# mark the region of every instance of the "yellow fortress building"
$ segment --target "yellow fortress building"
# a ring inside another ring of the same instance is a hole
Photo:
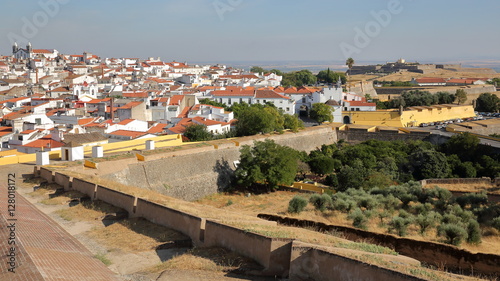
[[[416,106],[407,108],[403,110],[399,110],[395,109],[391,110],[361,111],[343,111],[343,124],[369,125],[374,126],[405,127],[416,127],[423,123],[438,122],[448,120],[470,118],[476,116],[472,105],[440,104],[442,105],[424,106]]]

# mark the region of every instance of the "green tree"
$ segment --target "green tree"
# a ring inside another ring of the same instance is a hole
[[[457,96],[456,94],[454,95],[447,92],[440,92],[436,93],[436,95],[438,98],[438,103],[441,104],[451,104],[456,100]]]
[[[301,129],[304,128],[304,124],[303,123],[296,115],[285,114],[283,115],[284,119],[284,125],[283,123],[284,129],[289,129],[293,132],[297,132]]]
[[[455,154],[459,157],[461,161],[465,162],[466,161],[473,161],[477,156],[477,152],[479,145],[480,141],[478,137],[468,133],[458,134],[453,136],[443,144],[441,145],[440,149],[447,154],[451,155]]]
[[[284,123],[284,118],[276,108],[266,106],[262,107],[254,106],[252,106],[240,109],[238,116],[238,120],[236,124],[236,131],[238,136],[243,136],[254,135],[260,133],[269,133],[275,131],[279,131],[283,129]]]
[[[187,125],[184,135],[186,137],[191,141],[193,142],[200,141],[208,141],[213,139],[213,134],[207,131],[206,126],[199,124],[192,124],[188,126]]]
[[[446,238],[445,242],[459,247],[463,240],[467,238],[467,232],[462,226],[455,224],[446,223],[441,225],[438,229],[438,233],[440,236],[444,236]]]
[[[261,67],[257,66],[253,66],[250,70],[250,72],[255,73],[266,73],[266,70]]]
[[[450,174],[451,170],[448,164],[445,154],[432,150],[419,149],[415,151],[409,156],[410,162],[413,168],[413,174],[415,178],[419,180],[423,179],[440,178],[446,178]]]
[[[353,66],[355,63],[354,59],[351,57],[349,57],[346,61],[346,66],[347,66],[349,71],[349,75],[351,74],[351,70]]]
[[[482,93],[478,98],[476,102],[476,111],[485,112],[496,112],[500,111],[500,99],[497,95],[489,93]]]
[[[316,103],[314,104],[313,104],[311,109],[310,112],[310,117],[319,123],[322,123],[326,121],[331,122],[333,121],[333,115],[334,109],[330,106],[326,104],[320,103]]]
[[[272,69],[268,72],[273,73],[277,75],[282,76],[285,74],[280,70],[276,69]]]
[[[313,158],[308,162],[312,172],[319,175],[325,175],[333,172],[333,171],[335,167],[335,162],[333,158],[327,156],[321,155],[318,156]]]
[[[200,99],[199,102],[201,104],[210,105],[218,107],[221,107],[227,110],[228,110],[228,108],[226,104],[217,102],[209,99],[207,98],[203,98],[205,99]]]
[[[333,203],[332,198],[327,194],[320,195],[318,194],[314,194],[310,197],[309,201],[316,209],[322,211],[320,212],[324,212],[327,208],[332,207]]]
[[[467,100],[467,93],[462,89],[458,89],[455,94],[458,104],[464,104]]]
[[[236,178],[238,183],[244,186],[249,186],[253,184],[262,184],[269,190],[276,188],[280,185],[291,185],[294,181],[298,168],[298,152],[291,148],[286,146],[277,145],[273,140],[256,141],[253,147],[246,145],[241,148],[240,162],[235,172]]]
[[[336,83],[340,78],[341,80],[341,82],[344,83],[346,82],[346,77],[344,73],[334,72],[330,71],[329,67],[327,70],[323,70],[318,73],[316,77],[317,77],[318,81],[319,81],[332,84],[332,83]]]

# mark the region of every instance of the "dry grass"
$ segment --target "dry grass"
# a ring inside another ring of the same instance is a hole
[[[120,221],[103,228],[94,229],[86,234],[90,237],[98,241],[110,249],[120,249],[129,252],[139,252],[153,250],[160,245],[166,242],[190,239],[181,233],[180,233],[159,225],[154,224],[142,218],[133,218]]]
[[[40,203],[47,205],[64,205],[68,204],[71,200],[78,198],[80,198],[84,196],[83,194],[77,191],[69,191],[61,194],[55,197],[41,200]]]
[[[279,191],[271,193],[258,195],[254,195],[247,197],[242,193],[211,195],[197,201],[197,203],[203,204],[256,216],[260,213],[275,214],[299,219],[316,221],[329,224],[352,227],[352,221],[347,218],[347,214],[337,211],[329,211],[321,212],[317,210],[310,204],[299,214],[293,214],[287,213],[288,203],[297,193],[285,191]],[[500,253],[500,237],[491,234],[495,234],[486,229],[491,235],[483,235],[482,243],[478,245],[474,245],[463,243],[460,248],[473,252],[496,254]],[[417,226],[413,223],[408,229],[408,235],[404,237],[422,241],[443,242],[441,237],[438,237],[435,229],[431,229],[422,236]],[[367,225],[369,231],[380,233],[388,233],[387,226],[391,218],[387,218],[383,220],[384,224],[382,226],[378,217],[374,216],[369,221]],[[252,228],[247,226],[247,230],[274,237],[280,237],[285,234],[278,228],[274,228],[268,229],[264,226],[256,226]],[[291,234],[290,238],[296,238],[302,241],[312,243],[328,246],[340,246],[324,241],[320,241],[316,242],[319,238],[312,238],[308,239],[303,236],[294,235],[295,230],[287,230],[287,234]],[[228,200],[234,201],[232,205],[226,206]],[[301,194],[304,198],[308,199],[310,194]],[[246,229],[243,224],[237,226]],[[393,215],[397,215],[396,211]],[[230,222],[228,224],[235,224]]]
[[[379,78],[376,80],[383,81],[409,81],[413,78],[431,77],[436,78],[461,78],[465,77],[470,78],[491,78],[500,77],[500,73],[494,74],[487,74],[471,72],[458,72],[447,70],[441,70],[436,71],[435,73],[427,73],[425,74],[409,72],[401,72],[388,75]]]
[[[499,188],[495,185],[491,185],[471,184],[439,184],[438,186],[449,190],[452,191],[464,192],[477,193],[484,191],[491,194],[499,194],[500,196],[500,188]],[[432,184],[431,184],[426,186],[426,188],[432,188],[436,185]]]
[[[56,213],[63,218],[67,220],[90,221],[94,221],[101,220],[106,214],[115,213],[123,210],[101,201],[97,200],[95,201],[86,201],[81,204],[65,209],[58,210]]]
[[[174,269],[179,270],[198,270],[218,272],[227,272],[245,269],[245,270],[252,269],[263,269],[253,261],[228,250],[221,248],[195,248],[190,250],[186,253],[175,257],[148,270],[148,272],[160,272],[166,270],[170,270]]]

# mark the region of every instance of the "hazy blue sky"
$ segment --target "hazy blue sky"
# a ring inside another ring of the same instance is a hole
[[[345,60],[345,52],[341,51],[341,46],[351,46],[357,49],[352,55],[357,61],[368,60],[395,60],[401,57],[414,60],[500,59],[500,16],[500,0],[457,0],[453,1],[435,0],[391,0],[398,4],[397,13],[392,13],[388,24],[379,25],[372,13],[388,9],[389,0],[353,0],[349,1],[323,0],[298,1],[294,0],[132,0],[46,0],[34,1],[2,0],[0,5],[2,12],[0,31],[0,54],[10,54],[12,37],[23,47],[26,43],[23,39],[29,39],[35,48],[55,48],[64,53],[80,53],[88,51],[103,57],[136,57],[161,56],[163,60],[220,61],[311,60],[340,61]],[[355,44],[356,28],[363,30],[369,25],[372,29],[369,37],[370,43]],[[46,13],[39,3],[59,3],[55,13]],[[31,24],[36,28],[36,32],[26,26]]]

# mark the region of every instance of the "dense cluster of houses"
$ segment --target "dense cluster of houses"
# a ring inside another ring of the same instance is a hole
[[[235,123],[234,115],[223,108],[199,103],[203,99],[208,99],[228,105],[245,102],[250,104],[271,103],[286,114],[304,114],[316,103],[326,103],[335,109],[334,122],[342,122],[342,111],[376,111],[374,103],[367,102],[364,97],[343,91],[340,82],[327,88],[299,87],[281,88],[282,77],[273,73],[252,73],[222,65],[193,65],[181,62],[165,62],[158,58],[139,59],[135,58],[102,58],[87,52],[80,55],[65,55],[53,49],[33,49],[30,43],[24,49],[14,44],[11,56],[0,56],[0,138],[2,150],[16,150],[23,153],[56,150],[68,144],[90,146],[109,142],[135,139],[167,134],[183,134],[189,124],[201,124],[214,134],[222,134],[231,130]]]

